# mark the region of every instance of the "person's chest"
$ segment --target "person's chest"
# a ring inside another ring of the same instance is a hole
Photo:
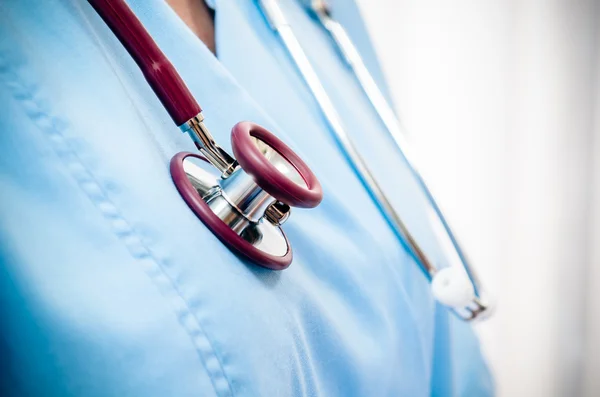
[[[392,232],[337,147],[312,98],[253,2],[217,1],[216,16],[217,60],[162,2],[131,1],[130,5],[182,76],[205,111],[206,122],[220,144],[229,149],[230,126],[243,119],[265,125],[296,150],[313,169],[324,187],[324,200],[317,209],[296,211],[284,227],[294,248],[294,261],[289,269],[279,273],[256,268],[230,253],[199,221],[180,198],[168,175],[169,159],[181,150],[193,151],[193,144],[172,125],[171,121],[122,47],[86,4],[33,10],[38,24],[30,28],[26,44],[17,49],[23,64],[9,64],[17,70],[17,79],[31,80],[42,97],[51,98],[48,108],[66,127],[60,133],[67,146],[58,145],[57,154],[69,147],[76,159],[59,155],[43,160],[43,172],[76,173],[80,166],[105,192],[120,219],[130,225],[131,236],[138,236],[143,250],[124,237],[127,250],[120,251],[116,243],[105,248],[114,251],[114,258],[135,269],[136,248],[159,258],[154,271],[160,272],[202,328],[208,356],[217,358],[220,364],[208,374],[213,379],[226,379],[214,387],[218,394],[279,395],[354,395],[381,394],[428,395],[433,351],[433,304],[425,279]],[[419,193],[409,179],[406,169],[358,87],[320,33],[300,9],[286,2],[308,51],[352,135],[398,207],[416,227],[424,222]],[[106,217],[89,217],[89,222],[72,225],[80,229],[66,241],[57,242],[66,253],[93,236],[101,240],[115,231],[105,227]],[[55,139],[37,128],[26,128],[21,137],[24,147],[29,139],[42,146],[44,141]],[[57,187],[59,199],[80,194],[81,185],[65,184]],[[109,288],[112,278],[105,274],[97,279],[98,289]],[[42,272],[40,259],[32,258],[29,264],[31,272]],[[152,319],[152,309],[140,302],[130,310],[141,310]],[[25,19],[26,5],[15,8],[14,14]],[[69,300],[68,284],[61,297]],[[52,211],[67,211],[56,203]],[[94,299],[79,299],[83,307]],[[127,293],[136,294],[134,286]]]

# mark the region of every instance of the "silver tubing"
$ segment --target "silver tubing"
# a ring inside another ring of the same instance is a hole
[[[315,71],[292,30],[276,0],[258,0],[258,4],[272,29],[277,32],[304,80],[318,104],[336,139],[344,154],[389,224],[395,233],[408,248],[430,281],[437,271],[436,266],[431,263],[393,207],[344,129],[341,119]],[[343,27],[336,21],[332,19],[323,1],[311,0],[309,6],[321,23],[329,33],[346,62],[350,66],[364,91],[407,163],[411,172],[425,193],[449,238],[473,285],[476,295],[471,305],[465,308],[452,310],[456,315],[467,321],[476,319],[481,313],[487,312],[488,305],[482,301],[479,278],[471,266],[436,201],[416,167],[409,150],[399,122],[394,112],[368,71],[360,55]]]
[[[446,219],[433,194],[428,187],[417,167],[415,157],[411,152],[409,145],[405,137],[405,133],[391,106],[379,88],[374,79],[368,70],[359,53],[343,26],[331,17],[324,1],[320,0],[314,1],[308,6],[329,34],[342,56],[353,72],[368,99],[394,141],[408,165],[411,172],[424,192],[433,208],[465,269],[474,286],[476,295],[479,295],[480,280],[474,268],[471,264],[466,254]]]
[[[394,231],[408,246],[411,252],[422,266],[426,275],[431,278],[437,269],[430,262],[393,207],[351,140],[342,125],[341,119],[312,66],[281,10],[276,0],[259,0],[259,4],[271,26],[279,35],[318,104],[336,139],[344,154],[377,205]]]

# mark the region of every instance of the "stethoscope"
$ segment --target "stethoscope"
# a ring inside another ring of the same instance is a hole
[[[277,0],[257,0],[259,7],[272,29],[276,31],[295,65],[319,106],[339,147],[380,210],[396,234],[408,247],[426,275],[431,282],[433,294],[439,302],[451,308],[461,318],[465,320],[480,319],[489,316],[491,306],[481,287],[481,283],[423,178],[415,165],[397,117],[369,72],[358,51],[343,26],[332,17],[328,6],[325,0],[301,0],[302,4],[307,10],[324,28],[332,40],[336,49],[353,73],[368,99],[407,162],[411,172],[424,192],[443,228],[452,248],[458,256],[462,265],[439,268],[431,262],[392,205],[345,129],[341,119],[311,63],[306,55]]]
[[[291,207],[313,208],[321,202],[323,193],[319,181],[302,159],[272,133],[255,123],[244,121],[233,126],[231,135],[232,155],[219,146],[205,124],[202,110],[173,66],[156,44],[124,0],[88,0],[92,6],[119,40],[137,64],[148,83],[176,125],[192,139],[200,153],[181,152],[172,157],[170,164],[170,172],[177,190],[194,213],[229,249],[258,265],[275,270],[286,269],[292,262],[292,246],[281,227],[291,214]],[[434,295],[440,302],[450,307],[463,319],[470,320],[481,316],[488,307],[482,300],[479,283],[423,181],[419,178],[465,266],[437,269],[432,265],[389,202],[345,131],[331,102],[275,0],[259,0],[261,7],[272,26],[279,34],[323,112],[341,148],[363,183],[396,232],[408,245],[430,279]],[[330,17],[322,2],[311,2],[311,8],[331,33],[358,77],[381,117],[391,120],[388,129],[396,122],[394,114],[370,76],[360,57],[342,27]]]
[[[170,161],[170,173],[177,189],[190,208],[211,231],[230,249],[260,266],[276,270],[286,269],[292,261],[292,247],[281,226],[290,217],[290,207],[312,208],[318,205],[322,199],[322,188],[316,177],[307,165],[286,145],[274,135],[264,128],[251,122],[240,122],[233,126],[231,136],[233,156],[219,146],[205,124],[203,115],[200,107],[173,66],[156,44],[124,0],[89,0],[89,2],[134,59],[150,86],[177,126],[190,136],[200,153],[181,152],[175,155]]]

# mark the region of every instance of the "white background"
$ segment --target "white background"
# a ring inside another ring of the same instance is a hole
[[[514,0],[358,0],[394,96],[398,112],[420,154],[423,171],[485,281],[497,297],[499,307],[494,318],[478,327],[486,354],[495,373],[499,396],[600,396],[600,249],[600,84],[600,2],[592,0],[556,0],[552,1]]]

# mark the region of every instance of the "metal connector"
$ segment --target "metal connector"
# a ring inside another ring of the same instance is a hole
[[[200,113],[179,127],[183,132],[188,133],[198,149],[206,158],[209,162],[221,172],[221,177],[224,179],[228,178],[234,171],[237,166],[236,160],[217,144],[207,127],[203,124],[204,118],[201,112]]]
[[[278,201],[275,201],[268,206],[264,214],[265,218],[271,223],[276,226],[282,225],[289,217],[291,213],[291,208],[286,204],[282,203]]]

